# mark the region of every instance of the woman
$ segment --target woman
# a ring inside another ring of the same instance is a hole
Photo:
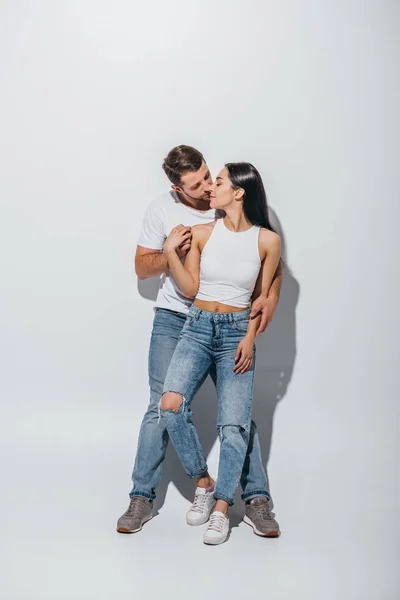
[[[228,163],[217,177],[211,193],[211,207],[222,211],[225,216],[211,223],[188,228],[180,225],[172,230],[164,245],[170,271],[185,296],[194,299],[168,371],[160,404],[160,418],[164,419],[171,440],[188,475],[192,478],[209,475],[197,434],[190,417],[190,404],[195,390],[204,379],[214,362],[217,371],[218,427],[220,442],[220,456],[218,474],[214,492],[216,503],[203,539],[207,544],[221,544],[227,539],[229,532],[228,507],[233,504],[233,499],[240,480],[249,440],[255,363],[255,339],[260,317],[250,320],[251,304],[261,295],[267,295],[280,258],[280,238],[272,229],[269,220],[266,196],[260,175],[253,165],[246,163]],[[191,248],[183,265],[176,249],[191,237]]]

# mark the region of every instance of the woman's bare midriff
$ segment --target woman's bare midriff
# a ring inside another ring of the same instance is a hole
[[[198,308],[209,312],[218,313],[241,312],[248,309],[228,305],[214,301],[207,301],[195,299],[193,304]]]

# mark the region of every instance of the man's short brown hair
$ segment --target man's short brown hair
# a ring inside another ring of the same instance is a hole
[[[198,150],[193,147],[185,145],[180,145],[173,148],[166,157],[163,162],[162,167],[170,181],[175,185],[180,185],[181,176],[188,172],[194,172],[200,169],[204,160],[203,155]]]

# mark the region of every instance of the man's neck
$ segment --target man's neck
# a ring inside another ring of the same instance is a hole
[[[176,194],[181,203],[186,206],[200,212],[208,212],[210,209],[210,200],[195,200],[187,197],[182,193],[175,191]]]

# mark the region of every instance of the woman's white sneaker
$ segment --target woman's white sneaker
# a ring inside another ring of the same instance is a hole
[[[195,526],[201,525],[207,522],[217,501],[213,498],[214,490],[208,491],[204,488],[197,487],[195,493],[194,501],[190,509],[187,513],[186,518],[188,525]]]
[[[203,540],[205,544],[217,545],[225,542],[229,534],[229,518],[219,511],[216,511],[211,514],[207,529],[204,535]]]

